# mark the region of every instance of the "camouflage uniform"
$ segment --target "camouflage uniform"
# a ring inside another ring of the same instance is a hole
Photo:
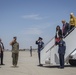
[[[13,57],[12,63],[15,67],[16,66],[18,61],[19,49],[19,45],[16,41],[12,46],[12,59]]]

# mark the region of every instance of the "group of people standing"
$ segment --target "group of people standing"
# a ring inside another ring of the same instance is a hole
[[[65,40],[64,42],[61,36],[60,39],[58,43],[56,44],[59,46],[58,51],[59,55],[60,67],[58,68],[64,68],[64,58],[66,47]],[[41,51],[44,47],[44,42],[41,40],[43,40],[40,36],[39,38],[36,42],[36,43],[38,46],[38,54],[39,62],[39,66],[44,66],[42,65],[40,59],[41,61],[41,56],[40,55]]]
[[[55,41],[55,45],[56,45],[60,46],[58,48],[59,58],[60,64],[60,68],[64,68],[64,57],[66,48],[66,44],[64,40],[62,39],[66,37],[66,35],[70,33],[76,26],[76,18],[75,18],[73,13],[70,14],[70,20],[68,24],[65,20],[62,20],[62,25],[63,23],[62,30],[61,30],[60,26],[57,26],[56,29]]]
[[[69,23],[68,23],[64,20],[62,20],[62,25],[63,23],[62,30],[59,25],[56,27],[56,31],[55,38],[55,45],[57,45],[57,44],[60,40],[61,36],[62,37],[64,38],[68,33],[69,35],[70,27]]]
[[[59,43],[60,37],[61,37],[65,38],[67,34],[69,34],[74,28],[75,26],[76,28],[76,19],[73,13],[70,14],[70,19],[69,23],[64,20],[61,21],[63,25],[62,26],[62,30],[59,25],[56,27],[56,31],[55,40],[56,42],[55,43],[56,45],[58,41]]]
[[[70,20],[68,24],[65,20],[62,20],[62,25],[63,23],[62,30],[59,25],[56,27],[56,31],[55,40],[55,45],[58,45],[59,46],[58,50],[60,63],[60,68],[64,68],[64,57],[66,48],[65,41],[64,42],[62,38],[64,38],[66,34],[68,34],[70,30],[74,28],[76,25],[76,19],[73,13],[70,14]],[[12,47],[12,63],[15,68],[17,66],[19,51],[19,43],[17,41],[17,37],[13,37],[12,43],[11,41],[10,44]],[[44,42],[42,40],[44,39],[40,37],[39,38],[36,42],[36,43],[38,46],[38,54],[39,62],[39,66],[43,66],[42,65],[40,61],[40,57],[41,59],[40,54],[41,51],[44,47]],[[1,65],[4,65],[3,60],[4,44],[3,46],[3,44],[1,38],[0,41],[0,53]],[[30,47],[30,54],[32,57],[32,47]]]
[[[66,48],[66,44],[64,40],[62,39],[66,37],[66,35],[70,33],[70,31],[74,29],[75,26],[76,28],[76,19],[73,13],[70,14],[70,20],[68,24],[65,20],[63,20],[61,21],[63,25],[62,26],[62,30],[59,25],[56,27],[56,31],[55,40],[55,45],[53,46],[58,45],[58,52],[59,56],[60,66],[59,68],[62,68],[60,69],[64,68],[64,57]],[[44,45],[43,47],[44,43],[42,40],[43,40],[40,36],[39,38],[36,42],[36,43],[38,46],[38,52],[39,62],[39,66],[43,66],[42,65],[40,62],[40,51],[43,49]]]
[[[19,43],[17,41],[17,37],[13,37],[12,43],[11,41],[10,44],[12,47],[12,63],[13,67],[17,67],[18,60],[19,50]],[[0,40],[0,57],[1,61],[0,59],[1,63],[0,65],[5,65],[3,62],[4,50],[4,45],[1,39]]]

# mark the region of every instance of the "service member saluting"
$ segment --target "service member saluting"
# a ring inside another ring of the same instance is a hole
[[[12,46],[12,63],[14,67],[16,67],[18,62],[19,49],[19,43],[17,41],[17,37],[13,37],[13,41],[9,44]]]

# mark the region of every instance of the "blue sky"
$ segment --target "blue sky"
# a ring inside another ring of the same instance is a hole
[[[61,20],[64,19],[68,22],[69,22],[70,14],[72,11],[76,17],[76,0],[0,0],[0,37],[4,43],[6,49],[11,49],[11,46],[9,44],[13,37],[13,36],[17,36],[17,39],[20,45],[21,50],[22,49],[26,48],[30,48],[31,45],[33,48],[37,48],[37,45],[35,45],[35,41],[39,38],[37,37],[42,37],[45,44],[55,35],[55,29],[57,25],[60,25],[62,28],[62,25]]]

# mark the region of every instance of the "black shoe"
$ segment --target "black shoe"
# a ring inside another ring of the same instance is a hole
[[[59,69],[63,69],[65,68],[60,66]]]
[[[44,66],[41,64],[37,65],[40,66]]]
[[[6,65],[4,64],[0,64],[1,65]]]

